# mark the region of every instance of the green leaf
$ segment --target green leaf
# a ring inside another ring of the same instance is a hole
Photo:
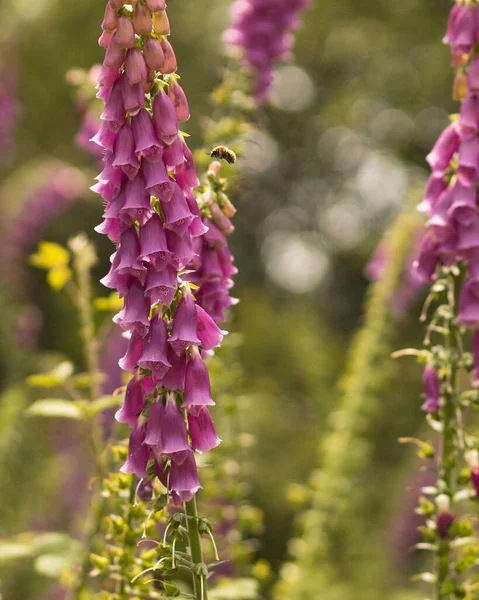
[[[40,374],[33,374],[26,378],[26,383],[31,387],[55,387],[62,384],[72,375],[74,368],[72,363],[68,361],[64,361],[58,365],[48,373]]]
[[[76,420],[82,420],[85,415],[85,410],[76,403],[72,401],[60,399],[43,399],[35,402],[28,408],[27,412],[30,416],[53,417],[66,418]]]
[[[31,556],[33,556],[34,552],[32,545],[24,543],[4,541],[0,543],[0,565],[7,563],[7,562]]]
[[[112,395],[108,396],[104,396],[92,402],[85,405],[85,410],[89,416],[93,416],[109,408],[116,407],[121,405],[123,401],[123,395]]]
[[[221,583],[207,595],[213,600],[255,600],[258,596],[258,583],[254,579],[246,578],[240,578],[233,580],[227,580]]]
[[[62,572],[71,568],[74,563],[74,554],[63,553],[61,554],[43,554],[36,558],[34,564],[35,571],[41,575],[51,578],[58,578]]]

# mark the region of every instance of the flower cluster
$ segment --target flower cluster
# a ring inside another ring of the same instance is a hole
[[[164,0],[141,0],[123,6],[123,0],[110,0],[106,7],[100,44],[106,48],[105,58],[98,75],[98,97],[105,101],[101,127],[92,140],[102,149],[104,165],[94,189],[106,202],[104,219],[97,231],[106,235],[116,244],[110,271],[102,281],[107,287],[116,289],[125,302],[123,308],[113,320],[130,335],[127,352],[120,362],[122,369],[134,373],[126,388],[125,401],[116,418],[132,427],[127,461],[121,469],[142,478],[155,474],[169,490],[175,503],[190,500],[200,487],[194,452],[204,452],[220,444],[207,406],[213,405],[208,372],[203,360],[221,343],[224,333],[215,322],[224,319],[223,309],[232,303],[226,291],[231,287],[232,259],[220,230],[202,215],[193,190],[199,184],[192,155],[177,124],[189,119],[188,101],[178,82],[176,56],[167,37],[170,31]]]
[[[310,4],[309,0],[236,0],[232,8],[232,23],[229,29],[224,33],[224,40],[227,44],[239,47],[242,51],[242,58],[247,67],[253,72],[255,80],[255,93],[256,99],[259,104],[266,102],[269,98],[271,84],[273,80],[273,70],[276,64],[287,57],[294,42],[292,32],[300,25],[300,12]]]
[[[479,181],[479,57],[469,58],[472,50],[479,40],[477,4],[456,3],[452,10],[445,40],[451,45],[454,65],[457,69],[455,88],[456,96],[462,99],[460,113],[442,133],[427,158],[432,170],[423,201],[418,208],[429,216],[427,224],[429,231],[422,240],[420,253],[415,268],[422,281],[429,281],[434,277],[439,261],[448,266],[462,260],[468,265],[468,275],[463,285],[459,301],[458,322],[467,327],[473,327],[479,324],[479,216],[477,204],[477,185]]]

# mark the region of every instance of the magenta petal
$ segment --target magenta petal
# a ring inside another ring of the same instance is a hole
[[[132,430],[130,436],[127,460],[120,470],[121,472],[129,474],[134,474],[141,478],[147,478],[148,476],[146,470],[149,457],[149,447],[143,443],[145,436],[145,427],[137,427]]]
[[[144,408],[145,400],[145,392],[143,384],[143,378],[134,376],[128,383],[126,389],[124,402],[121,408],[115,413],[115,418],[118,422],[129,424],[132,428],[136,427],[138,416]]]
[[[187,409],[198,406],[213,405],[215,404],[211,396],[211,391],[208,371],[199,353],[194,351],[187,364],[185,382],[185,391],[183,407]]]
[[[126,371],[131,371],[135,369],[142,353],[143,345],[143,339],[136,330],[131,335],[128,344],[127,350],[124,356],[119,360],[119,364],[120,368]]]
[[[151,370],[155,375],[161,379],[170,367],[171,365],[168,360],[167,355],[168,348],[167,337],[167,332],[166,325],[163,319],[156,317],[150,323],[150,329],[148,333],[144,338],[143,345],[143,352],[138,363],[140,367]]]
[[[220,438],[216,434],[213,422],[210,413],[206,407],[202,407],[196,416],[188,413],[188,418],[189,430],[192,442],[193,449],[199,452],[205,452],[218,446],[221,442]]]
[[[161,453],[162,447],[161,426],[164,416],[165,410],[161,400],[157,402],[155,402],[151,405],[148,417],[147,430],[145,440],[145,444],[152,446],[156,446]]]
[[[197,315],[194,301],[191,294],[187,293],[179,302],[175,312],[171,334],[169,342],[176,353],[179,355],[190,345],[199,345],[200,341],[197,336]]]

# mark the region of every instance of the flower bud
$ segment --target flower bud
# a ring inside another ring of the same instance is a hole
[[[171,45],[166,38],[162,38],[160,42],[164,54],[165,60],[163,65],[160,69],[161,74],[171,74],[177,70],[177,63],[175,54],[173,49]]]
[[[129,16],[125,15],[121,15],[118,21],[118,26],[116,34],[116,38],[118,43],[121,48],[130,48],[134,47],[135,43],[135,39],[133,26],[132,21]]]
[[[165,58],[160,42],[156,39],[152,37],[148,37],[145,41],[143,47],[144,58],[149,69],[154,71],[159,69],[164,65]]]
[[[176,115],[179,122],[185,122],[190,118],[190,114],[188,104],[185,93],[179,84],[175,81],[170,81],[168,88],[168,95],[172,102],[175,108]]]
[[[125,52],[118,43],[116,33],[112,38],[106,50],[104,59],[103,64],[106,67],[117,69],[120,69],[124,62]]]
[[[466,95],[468,86],[467,85],[467,78],[465,72],[462,70],[458,70],[455,77],[453,87],[453,99],[457,101],[462,101]]]
[[[98,40],[98,44],[104,48],[107,49],[109,46],[111,42],[113,35],[113,31],[103,31],[101,35]]]
[[[150,11],[141,3],[137,3],[137,4],[133,12],[133,16],[132,18],[134,29],[137,35],[146,35],[151,33],[152,27],[152,20]]]
[[[174,106],[169,98],[161,88],[153,101],[153,121],[158,138],[168,145],[172,144],[178,135],[178,123]]]
[[[166,4],[165,0],[144,0],[146,1],[146,5],[151,12],[153,12],[160,11],[165,9]]]
[[[131,48],[127,53],[125,63],[125,72],[130,84],[142,83],[146,81],[147,77],[147,68],[141,51],[137,48]]]
[[[170,27],[169,20],[167,14],[165,10],[161,10],[153,13],[153,26],[154,30],[157,35],[170,35]]]
[[[114,31],[116,28],[119,20],[118,17],[118,12],[112,6],[110,2],[108,2],[105,9],[104,18],[102,24],[102,29],[105,31]]]

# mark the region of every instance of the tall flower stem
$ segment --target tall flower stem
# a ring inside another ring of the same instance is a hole
[[[193,574],[193,579],[194,591],[196,600],[207,600],[207,586],[205,574],[201,571],[201,565],[203,565],[203,554],[201,544],[201,538],[199,530],[199,525],[196,499],[194,496],[191,500],[185,503],[185,512],[187,516],[187,526],[188,530],[191,556],[195,567]]]
[[[447,355],[448,369],[446,386],[443,396],[443,405],[441,411],[442,428],[441,441],[441,451],[439,467],[439,482],[444,487],[439,491],[452,498],[454,493],[455,439],[457,427],[456,410],[455,410],[457,391],[457,358],[459,350],[458,345],[458,331],[455,322],[457,310],[457,291],[460,287],[458,277],[450,274],[449,278],[448,306],[450,312],[448,329],[445,335],[445,347]],[[436,564],[437,579],[436,586],[436,600],[447,600],[450,596],[449,592],[444,593],[444,586],[450,574],[451,552],[451,547],[448,539],[443,539],[438,545]]]
[[[99,398],[101,392],[98,378],[99,372],[99,349],[95,331],[92,307],[91,278],[91,268],[96,263],[96,258],[93,248],[84,237],[80,236],[71,241],[71,245],[74,255],[74,266],[77,277],[77,292],[74,299],[79,312],[84,355],[89,379],[89,400],[93,402]],[[103,452],[104,444],[102,429],[96,415],[94,415],[85,421],[85,434],[91,449],[95,462],[94,476],[96,483],[92,491],[91,508],[88,518],[87,529],[87,534],[84,547],[84,553],[80,573],[72,595],[76,600],[80,600],[85,589],[90,568],[90,556],[96,536],[101,528],[101,524],[104,513],[105,501],[100,495],[101,483],[106,474],[106,470]]]

